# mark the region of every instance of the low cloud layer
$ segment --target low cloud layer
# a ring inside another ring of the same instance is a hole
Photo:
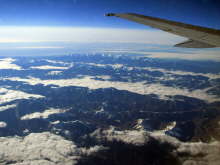
[[[27,79],[18,77],[4,78],[4,80],[19,81],[23,82],[28,83],[31,85],[42,84],[46,86],[49,85],[56,85],[60,87],[71,86],[88,87],[89,89],[110,88],[115,88],[119,90],[125,90],[136,93],[145,95],[150,94],[157,94],[162,99],[167,99],[166,95],[172,96],[176,95],[180,95],[197,98],[200,99],[210,102],[219,101],[220,99],[218,96],[212,95],[205,92],[210,89],[209,88],[201,90],[200,89],[196,90],[190,91],[187,89],[183,89],[165,86],[159,83],[157,83],[151,84],[145,81],[141,82],[132,83],[130,82],[106,81],[97,80],[93,79],[96,77],[89,76],[85,76],[87,77],[79,78],[68,79],[50,80],[43,80],[36,78],[31,77]],[[104,76],[104,79],[106,79],[106,76]]]
[[[115,127],[110,127],[110,128],[106,130],[98,129],[90,135],[90,136],[95,138],[100,141],[102,141],[107,138],[108,142],[109,141],[117,140],[122,141],[126,143],[137,145],[143,145],[148,139],[148,133],[142,130],[142,131],[133,130],[131,131],[119,131],[114,128]]]
[[[105,153],[115,151],[114,160],[115,162],[120,154],[125,155],[123,147],[127,144],[131,150],[129,153],[131,156],[131,151],[136,153],[134,159],[140,157],[143,161],[143,155],[136,155],[140,151],[135,152],[136,147],[142,147],[137,149],[146,150],[143,147],[151,147],[150,151],[157,156],[162,161],[161,157],[166,158],[166,155],[160,155],[162,150],[162,154],[172,155],[175,159],[180,161],[182,165],[218,165],[220,162],[220,142],[204,143],[198,142],[194,143],[190,142],[185,143],[166,135],[156,135],[144,131],[126,130],[122,131],[111,127],[105,130],[98,129],[90,134],[90,138],[93,138],[99,141],[100,143],[109,141],[111,143],[104,143],[104,146],[98,145],[86,148],[78,147],[74,142],[66,140],[62,137],[48,132],[38,133],[32,133],[24,137],[0,137],[0,164],[27,165],[27,164],[36,165],[74,165],[78,163],[80,159],[84,159],[85,156],[89,160],[90,157],[96,155],[98,159],[102,159],[108,162],[108,158],[103,159],[102,154],[104,149]],[[121,149],[116,151],[111,148],[113,144],[116,144]],[[153,162],[157,161],[154,154]],[[122,142],[117,144],[113,142],[115,141]],[[171,148],[164,150],[168,146]]]
[[[90,148],[80,148],[75,145],[72,141],[65,140],[63,137],[49,133],[48,131],[43,133],[32,133],[27,136],[23,137],[0,137],[0,165],[6,164],[17,165],[72,165],[76,164],[81,155],[89,155],[95,152],[98,152],[103,147],[99,146],[95,146]]]
[[[161,45],[157,45],[151,46],[147,45],[141,49],[134,49],[136,48],[130,49],[122,49],[124,48],[118,49],[113,49],[115,48],[105,50],[97,51],[100,53],[119,54],[134,54],[142,56],[144,56],[152,58],[171,59],[193,60],[199,61],[203,60],[207,60],[216,61],[220,62],[219,52],[220,50],[219,48],[209,49],[178,49],[180,50],[176,52],[177,49],[175,48],[171,49],[174,51],[172,52],[170,52],[170,48],[166,47],[161,47]],[[179,42],[177,42],[172,45],[174,45]],[[159,52],[157,51],[160,50]]]
[[[73,66],[73,64],[71,63],[61,61],[53,60],[48,60],[46,59],[45,61],[52,64],[60,64],[66,66]]]
[[[81,63],[83,64],[90,65],[98,67],[102,67],[103,68],[108,67],[108,66],[113,68],[114,69],[128,69],[126,70],[130,71],[134,69],[142,70],[153,71],[157,71],[161,72],[165,74],[165,76],[169,75],[170,76],[175,75],[179,75],[186,76],[184,75],[198,76],[202,76],[206,77],[210,79],[215,79],[220,78],[220,73],[216,74],[210,73],[199,73],[187,71],[177,70],[168,70],[163,68],[151,67],[131,67],[121,64],[106,64],[90,63]],[[164,76],[160,77],[163,78],[164,78]]]
[[[58,136],[48,133],[41,133],[37,134],[31,134],[23,138],[19,137],[5,138],[0,138],[0,164],[6,164],[10,162],[14,162],[13,164],[25,165],[28,164],[49,164],[47,165],[64,164],[71,165],[75,163],[77,158],[77,153],[76,155],[77,150],[75,144],[69,141],[63,139],[62,137]]]
[[[109,66],[113,68],[114,69],[119,69],[123,67],[126,67],[122,64],[105,64],[91,63],[78,63],[80,64],[84,64],[98,67],[104,67],[104,68]],[[127,68],[128,68],[128,67],[127,66]]]
[[[0,112],[3,111],[13,108],[14,108],[18,105],[14,104],[9,105],[1,106],[0,107]]]
[[[181,75],[185,76],[183,75],[199,76],[209,77],[207,78],[211,79],[215,79],[220,78],[220,72],[219,74],[205,73],[198,73],[185,71],[177,70],[167,70],[162,68],[158,68],[144,67],[136,67],[134,68],[142,69],[150,71],[157,71],[167,74]]]
[[[12,63],[17,60],[10,58],[3,58],[5,59],[0,59],[0,70],[3,69],[10,69],[17,70],[21,70],[23,69],[19,66],[15,64]]]
[[[150,52],[145,53],[147,52],[142,52],[142,54],[148,54],[147,57],[156,58],[174,59],[178,59],[195,60],[200,60],[198,61],[205,60],[209,60],[218,61],[219,63],[220,59],[219,54],[219,50],[214,50],[216,51],[197,51],[190,53],[175,53],[159,52],[161,53],[156,52],[152,52],[148,53]]]
[[[46,110],[43,112],[37,112],[29,114],[26,115],[21,117],[21,120],[28,120],[37,118],[41,118],[45,119],[49,117],[50,115],[64,113],[68,110],[56,109],[52,108],[47,110]]]
[[[29,68],[34,69],[47,70],[64,70],[69,68],[67,67],[61,67],[55,66],[46,65],[42,66],[34,66]]]
[[[171,155],[182,163],[179,164],[186,165],[218,165],[220,162],[220,144],[219,142],[205,143],[198,142],[194,143],[190,142],[185,143],[178,140],[172,137],[165,135],[148,133],[144,131],[134,131],[130,130],[120,131],[115,129],[111,127],[110,129],[104,130],[97,129],[93,134],[92,132],[91,136],[96,138],[99,139],[111,141],[121,141],[128,144],[134,144],[132,145],[142,146],[148,147],[148,145],[156,144],[152,141],[156,140],[158,145],[155,146],[155,148],[151,148],[152,153],[157,152],[155,153],[160,154],[159,150],[163,150],[163,147],[168,147],[168,145],[173,149],[167,149],[166,153],[163,154]],[[166,157],[166,155],[156,155],[159,157]],[[158,151],[154,151],[154,149],[156,150]],[[155,161],[156,163],[156,160],[152,160]],[[117,157],[117,155],[114,156]]]
[[[44,96],[34,94],[30,94],[20,91],[7,89],[5,88],[0,88],[0,104],[2,104],[16,100],[23,99],[38,98],[43,98]]]
[[[63,71],[51,71],[46,74],[48,75],[58,75],[62,74]]]
[[[215,141],[210,143],[204,143],[200,142],[192,143],[189,142],[185,143],[179,141],[174,138],[165,135],[163,136],[158,135],[160,136],[155,136],[153,137],[163,143],[165,142],[171,144],[176,148],[173,152],[177,154],[183,165],[218,165],[220,162],[220,156],[219,158],[220,152],[220,143]]]

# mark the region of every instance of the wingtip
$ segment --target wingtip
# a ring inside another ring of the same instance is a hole
[[[105,16],[110,17],[111,16],[115,16],[117,14],[113,13],[109,13],[105,14]]]

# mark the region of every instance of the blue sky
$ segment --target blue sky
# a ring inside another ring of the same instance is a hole
[[[44,55],[61,53],[69,54],[73,52],[71,45],[75,46],[79,43],[106,43],[125,43],[129,44],[133,43],[151,45],[161,45],[171,47],[177,43],[182,42],[187,39],[157,30],[153,29],[143,25],[113,17],[105,17],[104,14],[111,12],[130,12],[157,17],[203,26],[220,29],[220,4],[219,0],[0,0],[0,56],[21,54],[36,55],[40,53]],[[160,50],[162,46],[156,46],[156,49]]]
[[[26,26],[56,26],[101,27],[116,27],[139,28],[146,28],[143,26],[122,20],[111,18],[107,18],[103,16],[105,13],[112,12],[132,12],[164,18],[183,22],[215,28],[220,28],[220,2],[217,0],[0,0],[1,5],[0,14],[0,25],[9,26],[13,25]]]

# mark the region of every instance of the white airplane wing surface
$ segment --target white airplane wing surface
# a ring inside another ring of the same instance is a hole
[[[131,13],[120,13],[122,14],[108,13],[110,14],[106,14],[106,16],[114,16],[129,20],[155,28],[184,37],[188,38],[188,40],[182,43],[175,45],[176,47],[193,48],[207,48],[220,47],[220,30],[214,29],[198,26],[182,23],[158,18]]]

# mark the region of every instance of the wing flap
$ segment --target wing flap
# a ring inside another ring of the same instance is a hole
[[[175,47],[188,48],[211,48],[215,47],[215,46],[205,43],[193,40],[188,40],[186,41],[175,45]]]

